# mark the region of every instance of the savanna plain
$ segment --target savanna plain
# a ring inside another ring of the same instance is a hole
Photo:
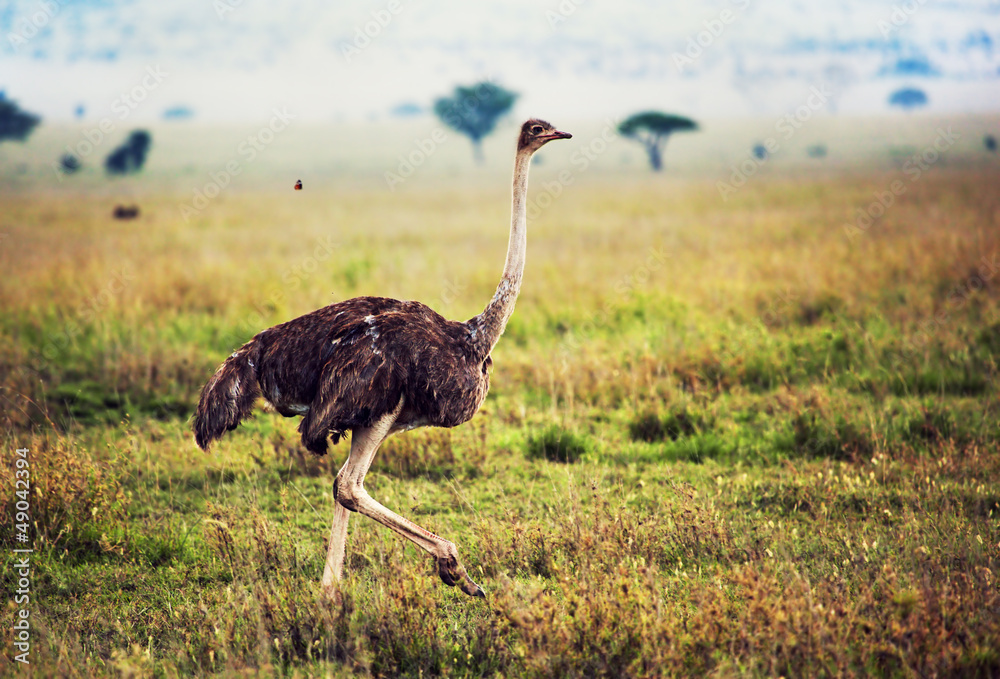
[[[453,542],[487,599],[473,599],[439,582],[429,558],[368,518],[352,518],[342,602],[330,605],[319,584],[333,509],[332,479],[347,454],[345,442],[320,459],[303,452],[292,420],[261,411],[204,454],[193,445],[189,422],[201,387],[225,357],[260,330],[329,303],[365,293],[420,300],[451,319],[479,313],[498,283],[507,241],[512,123],[487,148],[488,166],[474,169],[466,143],[450,139],[391,191],[384,177],[427,131],[379,134],[382,155],[352,173],[349,159],[365,156],[365,127],[328,146],[291,130],[194,213],[181,209],[235,153],[240,133],[155,131],[150,166],[138,177],[108,182],[96,171],[58,180],[47,162],[78,130],[45,131],[25,149],[5,147],[0,220],[0,415],[4,422],[0,499],[3,546],[3,675],[19,670],[10,638],[17,605],[15,449],[26,448],[30,474],[31,666],[38,676],[449,676],[526,677],[767,676],[994,677],[1000,675],[1000,407],[997,384],[1000,326],[1000,165],[979,143],[988,120],[958,119],[960,141],[918,172],[908,162],[932,146],[944,122],[912,117],[826,137],[818,123],[754,170],[734,192],[719,192],[755,136],[711,146],[711,128],[670,143],[663,174],[648,173],[637,148],[620,139],[582,163],[598,128],[542,151],[531,175],[527,271],[515,314],[496,350],[491,392],[476,419],[454,430],[418,430],[390,438],[365,481],[372,497]],[[800,153],[810,134],[828,140],[826,158]],[[110,219],[118,201],[142,206],[135,221]]]

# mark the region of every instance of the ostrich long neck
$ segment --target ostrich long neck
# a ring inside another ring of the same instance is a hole
[[[526,200],[529,168],[532,151],[527,148],[518,150],[515,161],[512,194],[512,214],[507,256],[501,280],[494,296],[481,314],[469,321],[474,331],[473,340],[478,360],[485,360],[499,340],[514,309],[521,285],[524,268],[527,241]]]

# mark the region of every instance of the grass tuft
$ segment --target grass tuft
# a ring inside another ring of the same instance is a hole
[[[115,546],[126,540],[129,529],[128,517],[132,496],[125,486],[128,462],[123,454],[107,460],[97,458],[78,441],[57,435],[36,435],[7,444],[9,450],[23,447],[28,449],[25,459],[13,453],[4,456],[3,478],[0,482],[0,519],[6,527],[27,523],[34,547],[40,550],[57,551],[70,558],[87,560],[108,552],[117,551]],[[27,469],[28,489],[17,485],[18,471],[24,474]],[[18,512],[18,502],[29,507],[26,512]],[[21,468],[18,459],[27,463]]]
[[[574,463],[580,460],[590,449],[591,443],[585,436],[578,434],[571,430],[552,424],[540,432],[529,436],[526,449],[528,457],[532,459],[545,459],[553,462],[568,463]]]
[[[694,436],[710,429],[711,425],[710,420],[700,413],[687,407],[672,409],[661,417],[656,411],[647,411],[636,418],[630,423],[629,428],[630,437],[634,440],[648,442],[659,442],[667,439],[675,441],[680,438]]]

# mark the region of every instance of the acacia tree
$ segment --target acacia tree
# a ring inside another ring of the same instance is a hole
[[[7,99],[4,92],[0,90],[0,142],[7,140],[20,141],[24,142],[41,120],[39,116],[24,111],[13,101]]]
[[[924,91],[917,88],[907,87],[898,90],[892,93],[889,98],[889,105],[901,108],[906,111],[927,105],[928,98]]]
[[[108,174],[129,174],[139,172],[143,166],[149,149],[151,145],[151,135],[144,130],[136,130],[131,133],[124,143],[109,154],[105,160],[105,168]]]
[[[697,123],[687,117],[653,111],[648,111],[631,115],[619,125],[618,130],[621,135],[639,141],[646,149],[652,169],[656,171],[662,170],[662,149],[671,134],[682,131],[694,131],[698,129]]]
[[[493,131],[498,120],[511,109],[518,95],[497,85],[487,82],[482,82],[468,87],[457,86],[452,96],[438,98],[434,104],[434,112],[447,126],[469,137],[473,145],[473,153],[478,164],[483,162],[481,140]]]

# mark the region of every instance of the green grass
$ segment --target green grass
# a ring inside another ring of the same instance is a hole
[[[6,451],[28,447],[32,484],[32,663],[42,676],[609,676],[996,676],[1000,671],[1000,391],[1000,278],[976,281],[978,262],[1000,251],[995,169],[958,166],[928,172],[868,234],[849,242],[841,224],[892,172],[762,177],[723,204],[713,184],[634,175],[627,181],[583,177],[531,223],[529,265],[517,310],[496,351],[491,393],[474,421],[453,430],[420,430],[389,439],[365,480],[372,497],[456,544],[470,573],[489,593],[484,602],[442,585],[426,555],[363,516],[351,519],[343,602],[331,607],[319,586],[333,505],[332,480],[347,453],[343,443],[323,459],[303,453],[293,421],[263,411],[203,454],[193,446],[189,419],[199,390],[225,355],[260,329],[338,299],[364,293],[423,299],[452,319],[475,315],[493,292],[506,242],[507,180],[416,184],[392,195],[363,184],[322,192],[231,191],[188,225],[175,217],[181,194],[155,182],[143,186],[141,223],[110,222],[100,194],[4,193],[7,239],[0,260],[15,275],[0,279],[0,405]],[[7,454],[0,489],[0,522],[15,524],[15,456]],[[14,591],[10,532],[0,584]],[[533,170],[533,183],[548,182],[559,169],[548,162]],[[333,235],[336,255],[317,259],[317,244]],[[123,268],[134,273],[123,287],[109,285]]]
[[[573,463],[578,461],[587,453],[590,446],[586,438],[570,430],[565,429],[557,425],[551,425],[536,434],[529,435],[526,450],[528,458],[537,460],[542,459],[554,462]]]

